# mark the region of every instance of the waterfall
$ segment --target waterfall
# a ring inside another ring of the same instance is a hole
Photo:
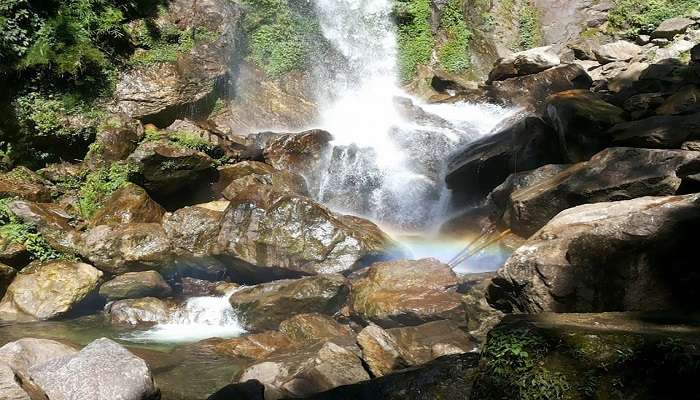
[[[328,130],[334,137],[334,148],[326,164],[314,181],[321,182],[320,187],[313,188],[316,197],[334,210],[364,216],[391,230],[424,232],[434,227],[447,213],[449,194],[444,185],[445,163],[448,154],[459,146],[488,132],[510,112],[497,106],[465,104],[426,105],[401,89],[398,80],[396,28],[391,18],[393,0],[313,0],[324,37],[339,55],[315,67],[322,128]]]

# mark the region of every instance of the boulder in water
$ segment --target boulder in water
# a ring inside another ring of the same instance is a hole
[[[505,311],[544,312],[594,312],[636,310],[658,310],[691,307],[695,303],[694,294],[699,281],[693,267],[696,259],[691,239],[700,219],[700,195],[657,197],[646,197],[623,201],[588,204],[563,211],[515,251],[493,280],[488,292],[489,303]]]
[[[50,399],[139,400],[155,400],[160,398],[160,394],[155,384],[149,368],[143,360],[135,356],[124,347],[107,338],[102,338],[94,341],[77,353],[54,359],[30,368],[29,373],[34,381],[46,394]]]
[[[35,262],[21,271],[9,286],[0,304],[0,318],[5,320],[20,321],[45,320],[61,316],[78,307],[83,300],[96,290],[103,273],[90,265],[78,262],[62,261],[51,261],[43,263]]]
[[[416,261],[392,261],[375,263],[367,269],[363,276],[352,281],[350,300],[351,313],[364,321],[373,322],[385,328],[406,325],[416,325],[435,320],[452,319],[460,323],[464,323],[464,310],[460,295],[456,291],[459,280],[449,266],[434,259],[425,259]]]
[[[131,325],[152,324],[166,322],[170,317],[174,310],[174,306],[168,302],[152,297],[146,297],[144,298],[120,300],[108,303],[105,310],[111,323],[121,325]]]
[[[293,280],[281,280],[243,288],[234,292],[230,298],[231,305],[244,321],[245,328],[253,330],[277,329],[281,322],[293,315],[311,313],[319,313],[333,315],[343,307],[347,299],[348,289],[347,283],[344,277],[340,275],[319,275]]]
[[[109,301],[124,299],[131,299],[145,297],[166,297],[171,294],[172,290],[168,284],[158,272],[154,271],[145,271],[141,272],[131,272],[120,275],[102,284],[98,293]]]
[[[545,46],[514,53],[498,60],[494,68],[489,75],[489,81],[498,81],[519,76],[533,74],[543,71],[556,66],[561,63],[559,56],[552,50],[551,46]]]
[[[90,222],[92,226],[105,225],[115,225],[133,223],[158,223],[162,220],[165,210],[149,196],[145,190],[133,184],[129,184],[117,190],[110,198],[106,200],[104,205],[94,216]]]

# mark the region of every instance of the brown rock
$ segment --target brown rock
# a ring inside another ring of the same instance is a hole
[[[8,208],[14,215],[25,223],[35,226],[37,230],[42,236],[54,249],[67,253],[75,253],[78,246],[79,234],[73,226],[74,222],[77,218],[67,207],[53,203],[34,203],[22,200],[18,200],[9,203]]]
[[[91,226],[104,225],[115,225],[133,223],[159,223],[162,219],[165,211],[159,204],[152,200],[145,190],[133,184],[129,184],[117,190],[110,198],[105,201],[105,205],[95,214],[91,221]]]
[[[127,273],[117,276],[111,280],[104,283],[99,290],[99,294],[107,299],[108,301],[132,298],[151,297],[166,297],[170,295],[172,291],[170,287],[160,274],[155,271],[145,271],[141,272],[133,272]]]
[[[700,113],[683,116],[657,116],[635,121],[619,124],[611,128],[607,134],[612,136],[615,144],[626,146],[657,148],[679,148],[683,142],[700,138]]]
[[[660,107],[656,109],[656,114],[661,115],[670,115],[687,114],[696,112],[700,112],[700,88],[695,85],[689,85],[682,88],[676,93],[669,97]]]
[[[353,334],[352,330],[346,325],[342,325],[329,316],[315,313],[309,314],[298,314],[280,323],[279,330],[294,342],[306,342],[324,339],[331,339],[337,337],[347,337]]]
[[[303,176],[307,179],[308,186],[312,190],[318,187],[318,178],[319,166],[328,153],[331,149],[330,142],[333,139],[331,134],[322,130],[312,130],[304,132],[280,135],[269,142],[264,149],[264,156],[266,161],[278,170],[294,172]]]
[[[116,123],[115,126],[108,127],[100,132],[85,158],[85,164],[92,170],[108,165],[112,162],[124,160],[135,150],[139,142],[143,137],[144,129],[139,121],[130,119],[123,116],[110,116],[111,120]]]
[[[11,171],[0,175],[0,198],[11,198],[16,197],[27,200],[37,202],[51,202],[51,191],[45,185],[43,179],[27,168],[21,167],[17,167]]]
[[[109,320],[112,324],[123,325],[136,325],[161,323],[167,321],[174,311],[175,307],[171,304],[159,299],[151,297],[136,299],[128,299],[116,301],[108,304],[105,308]]]

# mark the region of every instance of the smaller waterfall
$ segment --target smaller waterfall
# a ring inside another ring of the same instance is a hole
[[[122,339],[135,342],[156,342],[165,343],[192,342],[214,337],[225,338],[236,337],[246,332],[237,315],[231,306],[229,300],[231,293],[218,297],[193,297],[188,299],[171,315],[167,321],[160,323],[145,331],[133,332],[122,337]]]

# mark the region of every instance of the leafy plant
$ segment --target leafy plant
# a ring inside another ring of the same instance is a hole
[[[626,37],[632,37],[644,33],[649,33],[658,27],[664,20],[689,13],[690,11],[698,9],[700,5],[697,0],[616,0],[614,5],[609,14],[610,27],[612,32]]]
[[[529,0],[525,2],[518,16],[518,25],[519,41],[517,45],[518,48],[524,50],[536,47],[541,44],[542,38],[539,11]]]
[[[129,182],[129,177],[133,172],[133,168],[130,164],[115,163],[107,167],[105,167],[92,172],[86,177],[84,182],[79,191],[79,208],[82,215],[86,218],[91,217],[97,210],[103,206],[104,201],[108,198],[115,192]]]
[[[6,198],[0,200],[0,236],[14,243],[18,243],[24,246],[33,260],[46,261],[61,258],[62,254],[51,247],[41,235],[37,231],[35,226],[23,222],[10,211],[8,204],[15,199]]]
[[[430,0],[397,0],[394,11],[397,16],[398,22],[398,47],[399,57],[398,61],[400,77],[403,82],[408,82],[412,80],[416,73],[419,65],[427,64],[430,60],[436,41],[431,29],[429,21],[431,15]]]
[[[471,33],[465,20],[461,6],[460,0],[449,0],[445,8],[441,21],[442,28],[445,29],[448,39],[441,47],[438,52],[438,59],[442,67],[449,72],[461,72],[470,68],[469,44],[471,37]]]
[[[136,66],[147,65],[164,62],[175,62],[181,54],[191,51],[194,46],[197,42],[211,43],[217,39],[218,35],[204,27],[196,27],[194,31],[187,29],[180,29],[177,25],[170,23],[166,23],[161,26],[157,26],[145,20],[141,20],[131,25],[129,33],[140,48],[139,51],[135,52],[129,60],[129,63]]]
[[[184,131],[177,131],[169,135],[169,140],[179,146],[186,148],[200,151],[205,152],[211,152],[215,147],[212,143],[207,140],[202,138],[198,135],[196,133]]]

